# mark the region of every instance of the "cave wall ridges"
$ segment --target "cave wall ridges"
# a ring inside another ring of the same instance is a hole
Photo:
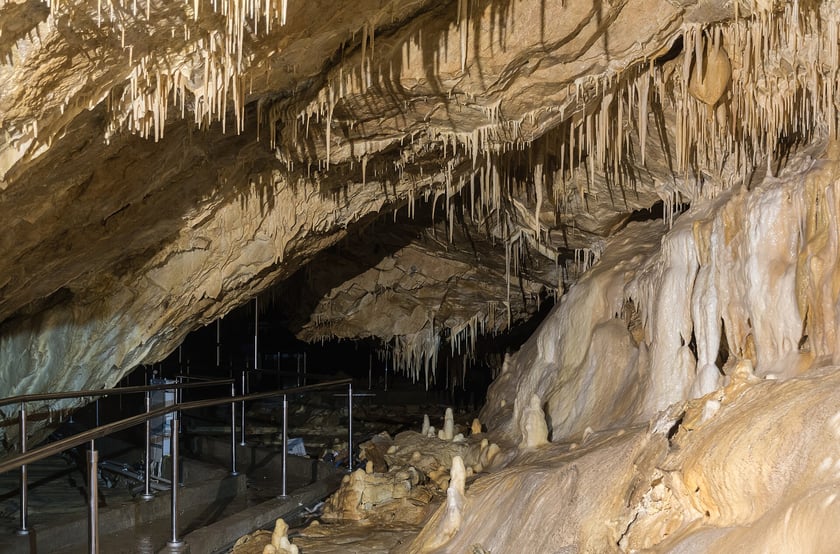
[[[493,421],[515,438],[519,411],[535,393],[544,401],[555,440],[571,440],[589,427],[597,430],[646,421],[673,403],[705,395],[725,384],[738,361],[749,360],[758,378],[783,379],[838,360],[837,330],[840,313],[836,302],[840,272],[838,253],[840,218],[837,142],[822,151],[816,147],[798,154],[779,176],[768,175],[750,190],[744,187],[709,201],[695,203],[667,232],[660,221],[632,224],[608,242],[601,260],[566,295],[530,341],[507,361],[505,372],[492,387],[481,421]]]

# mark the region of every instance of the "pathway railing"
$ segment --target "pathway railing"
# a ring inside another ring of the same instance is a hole
[[[0,473],[21,469],[21,526],[17,534],[28,534],[27,517],[26,466],[34,462],[86,443],[90,444],[87,458],[89,475],[89,515],[90,523],[89,550],[91,554],[98,553],[98,493],[97,468],[98,456],[95,440],[145,423],[145,486],[142,500],[150,500],[154,497],[149,487],[150,423],[152,419],[172,414],[171,436],[171,536],[167,544],[172,547],[182,546],[183,542],[178,535],[178,485],[180,412],[229,404],[231,412],[231,475],[238,475],[236,468],[236,404],[241,402],[243,416],[240,423],[244,445],[245,428],[244,402],[282,396],[282,480],[281,497],[285,497],[287,490],[286,480],[288,395],[348,386],[348,454],[352,470],[352,379],[342,379],[272,391],[237,395],[233,378],[192,383],[179,383],[78,391],[15,396],[0,400],[0,406],[20,404],[19,420],[21,453],[0,461]],[[30,450],[26,442],[26,427],[27,423],[26,404],[30,402],[74,398],[98,397],[145,392],[145,412],[102,425]],[[185,402],[181,401],[151,410],[150,393],[155,390],[188,389],[230,384],[230,396]]]
[[[96,425],[99,426],[99,398],[110,396],[133,394],[144,392],[146,396],[146,411],[150,411],[150,392],[157,390],[202,388],[232,383],[232,379],[221,379],[188,384],[167,384],[121,387],[110,389],[94,389],[20,395],[0,399],[0,407],[19,404],[19,426],[21,454],[25,454],[27,450],[27,404],[35,402],[44,402],[54,400],[86,398],[96,398]],[[20,526],[16,532],[20,535],[25,535],[29,534],[28,519],[28,501],[27,464],[22,464],[20,468]],[[149,489],[150,419],[146,424],[145,479],[145,488],[144,499],[152,499]],[[92,438],[91,451],[95,451]]]

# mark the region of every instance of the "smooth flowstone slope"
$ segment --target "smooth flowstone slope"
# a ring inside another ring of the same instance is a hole
[[[837,439],[840,434],[840,368],[831,366],[805,377],[782,381],[754,379],[745,368],[727,387],[696,400],[676,404],[649,425],[590,434],[582,443],[560,443],[522,450],[508,467],[478,480],[467,490],[455,529],[446,506],[442,507],[412,544],[410,552],[463,552],[479,546],[489,552],[589,552],[634,551],[650,548],[688,552],[765,552],[769,551],[810,552],[831,550],[840,536],[832,523],[838,515]]]

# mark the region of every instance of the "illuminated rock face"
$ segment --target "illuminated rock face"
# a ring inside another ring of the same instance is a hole
[[[453,4],[388,2],[317,3],[264,1],[252,3],[170,4],[107,2],[3,2],[0,8],[0,126],[0,212],[5,222],[0,277],[1,375],[4,393],[110,385],[137,363],[162,358],[189,331],[214,319],[291,272],[367,215],[402,208],[412,212],[415,200],[431,194],[451,221],[456,197],[488,234],[504,242],[510,258],[526,249],[556,257],[556,248],[587,248],[632,209],[652,205],[660,196],[643,185],[620,201],[609,199],[600,173],[588,192],[573,184],[586,175],[582,168],[568,184],[569,197],[585,199],[587,210],[567,202],[553,165],[552,138],[534,149],[528,143],[594,107],[589,97],[604,90],[596,81],[654,57],[679,34],[681,20],[698,18],[664,1],[634,2],[632,6],[604,6],[598,14],[587,1],[545,8],[544,3],[468,2]],[[566,155],[565,169],[577,168],[585,147],[594,151],[595,118],[586,118],[587,138]],[[669,17],[638,27],[639,11],[654,11]]]
[[[588,426],[596,430],[646,421],[675,402],[706,395],[728,382],[739,360],[749,360],[758,378],[785,379],[799,375],[807,369],[837,362],[837,334],[840,312],[836,304],[840,226],[832,207],[838,195],[838,144],[833,142],[825,151],[818,149],[793,156],[788,169],[755,185],[753,189],[724,194],[709,203],[697,203],[666,233],[657,222],[631,225],[608,241],[603,257],[567,294],[531,340],[509,360],[506,370],[492,386],[481,419],[492,428],[504,429],[514,441],[523,436],[524,412],[512,408],[525,405],[534,394],[543,397],[555,440],[579,436]]]
[[[561,441],[519,453],[507,467],[476,481],[467,491],[460,508],[460,526],[441,543],[441,526],[450,510],[442,505],[407,551],[426,553],[433,544],[436,552],[463,552],[478,544],[486,551],[581,552],[637,552],[646,549],[670,552],[812,552],[832,549],[838,534],[834,520],[838,511],[837,438],[840,419],[837,387],[840,375],[835,365],[788,381],[737,379],[708,397],[676,404],[646,425],[594,433],[583,445]],[[710,402],[718,404],[714,413],[706,410]]]

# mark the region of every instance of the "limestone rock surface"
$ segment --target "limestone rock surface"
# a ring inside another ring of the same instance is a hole
[[[637,551],[646,550],[692,552],[728,551],[761,552],[771,551],[812,552],[831,548],[838,536],[830,522],[836,517],[837,475],[835,470],[838,411],[838,368],[833,366],[788,381],[767,380],[723,388],[718,397],[723,405],[712,418],[686,428],[672,418],[683,413],[686,422],[700,415],[709,396],[676,405],[648,426],[596,433],[589,444],[576,448],[570,443],[555,443],[539,449],[522,452],[508,467],[475,481],[465,493],[460,529],[433,551],[462,552],[477,544],[489,552],[521,550],[537,552],[578,551]],[[439,526],[446,517],[447,507],[441,507],[407,551],[424,552],[439,541]],[[487,510],[486,506],[505,506],[505,510]]]

